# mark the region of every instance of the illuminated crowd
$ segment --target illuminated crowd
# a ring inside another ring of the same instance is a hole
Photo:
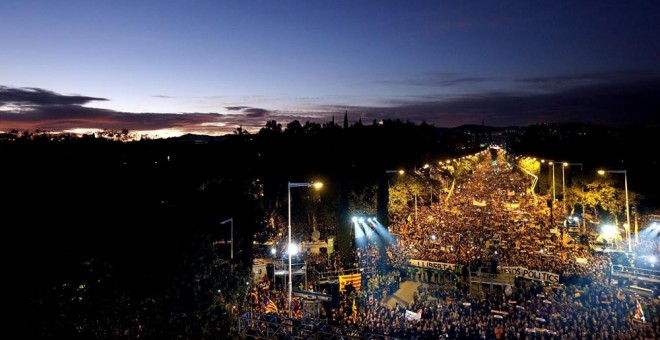
[[[549,212],[545,200],[535,199],[526,193],[529,188],[529,178],[524,174],[516,171],[500,157],[496,166],[486,161],[478,163],[469,179],[460,184],[445,203],[435,204],[430,207],[421,207],[416,222],[402,217],[390,226],[393,232],[400,235],[397,242],[392,248],[391,253],[399,256],[394,260],[400,263],[410,258],[459,264],[469,264],[480,261],[485,263],[495,259],[500,265],[513,266],[521,266],[535,270],[541,270],[564,274],[585,273],[591,269],[575,264],[575,258],[590,257],[589,251],[575,246],[576,242],[566,236],[566,242],[560,235],[549,233],[550,221]],[[602,261],[587,261],[589,266],[602,266]]]
[[[536,199],[527,192],[530,186],[529,178],[506,163],[500,150],[496,165],[489,159],[478,163],[471,174],[457,185],[452,192],[446,192],[447,199],[422,208],[414,214],[395,216],[389,228],[396,237],[384,253],[381,245],[374,242],[355,249],[360,267],[379,268],[374,274],[364,275],[361,290],[341,292],[339,304],[329,313],[323,313],[329,324],[353,330],[359,334],[374,333],[394,338],[415,339],[462,338],[477,339],[655,339],[660,337],[660,303],[657,298],[632,294],[623,288],[631,283],[620,278],[615,282],[610,273],[612,255],[593,251],[558,231],[551,232],[549,210],[544,199]],[[513,285],[506,289],[500,288],[484,296],[470,295],[470,285],[464,274],[457,270],[443,272],[441,276],[417,275],[425,270],[408,266],[410,259],[454,264],[475,271],[495,263],[499,266],[516,266],[559,274],[560,282],[552,283],[516,278]],[[403,280],[418,280],[423,282],[410,305],[396,303],[391,309],[384,302],[398,287]],[[266,282],[254,289],[253,308],[264,309],[265,299],[271,299],[284,311],[287,302],[282,294],[268,291]],[[323,254],[310,256],[308,264],[317,271],[344,268],[346,262]],[[642,241],[639,247],[648,252],[658,252],[658,241]],[[297,301],[294,305],[294,316],[301,316],[301,305]],[[418,317],[412,319],[406,315],[411,312]]]

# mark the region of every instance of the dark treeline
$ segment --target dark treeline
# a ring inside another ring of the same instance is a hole
[[[397,121],[345,124],[292,122],[284,126],[270,120],[260,132],[251,134],[242,131],[220,138],[189,136],[169,139],[123,142],[88,135],[81,137],[9,133],[0,137],[0,152],[4,167],[1,186],[6,197],[3,209],[5,276],[16,304],[11,313],[20,321],[14,327],[25,337],[84,337],[105,338],[142,336],[160,338],[216,338],[225,336],[234,323],[216,292],[225,300],[239,301],[239,284],[245,280],[243,268],[249,268],[252,258],[252,240],[266,240],[268,231],[287,225],[287,182],[324,181],[322,192],[299,188],[292,191],[294,231],[301,236],[312,224],[325,230],[324,235],[335,234],[341,252],[348,247],[348,212],[376,213],[377,184],[382,182],[386,170],[418,168],[426,163],[472,153],[490,142],[507,142],[516,152],[573,161],[616,166],[620,155],[628,155],[629,171],[643,169],[657,189],[658,156],[632,157],[658,145],[650,137],[653,131],[609,130],[600,134],[589,134],[581,141],[559,137],[547,131],[558,127],[538,126],[522,129],[438,129],[429,125]],[[228,217],[234,218],[236,271],[228,272],[228,247],[213,247],[213,240],[229,239],[229,226],[218,223]],[[641,190],[643,175],[630,181]]]

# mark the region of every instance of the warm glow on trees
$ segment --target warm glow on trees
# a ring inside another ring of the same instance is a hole
[[[525,157],[518,160],[518,166],[539,177],[541,164],[536,158],[529,158]]]

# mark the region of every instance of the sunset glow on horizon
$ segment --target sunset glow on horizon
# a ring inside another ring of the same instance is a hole
[[[349,112],[349,122],[394,119],[452,127],[467,124],[502,126],[571,121],[620,126],[650,123],[660,104],[660,44],[659,3],[653,2],[634,3],[597,2],[529,4],[480,1],[472,4],[446,4],[433,1],[399,2],[341,2],[319,3],[295,2],[165,2],[138,1],[120,5],[112,1],[68,1],[64,3],[9,0],[0,4],[5,26],[13,29],[0,31],[0,38],[8,48],[0,56],[0,129],[67,131],[78,129],[102,129],[158,132],[162,136],[189,133],[216,135],[231,133],[239,127],[255,133],[270,119],[285,124],[293,120],[323,123]]]

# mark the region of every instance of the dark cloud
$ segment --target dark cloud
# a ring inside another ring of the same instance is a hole
[[[232,106],[228,107],[225,107],[226,110],[231,111],[240,111],[245,114],[245,116],[249,117],[254,118],[264,117],[271,113],[270,112],[270,111],[266,109],[252,107],[246,106]]]
[[[213,134],[220,134],[231,133],[238,125],[249,130],[257,130],[265,125],[264,117],[258,116],[237,115],[214,113],[131,113],[79,106],[51,106],[33,109],[20,113],[9,112],[0,110],[0,130],[11,130],[9,129],[60,131],[76,129],[107,129],[116,130],[127,129],[133,131],[148,131],[166,129],[176,129],[184,132],[191,132]]]
[[[457,77],[459,78],[447,79],[437,82],[437,85],[442,86],[454,86],[459,84],[474,83],[478,83],[493,80],[492,78],[482,77]],[[434,84],[435,83],[431,82],[430,85]]]
[[[152,97],[158,98],[169,99],[175,98],[176,97],[164,95],[153,95]]]
[[[638,79],[642,79],[657,76],[655,72],[636,70],[625,70],[621,71],[598,72],[588,73],[583,73],[559,75],[534,77],[516,79],[517,82],[536,84],[543,84],[564,85],[579,82],[596,82],[627,81],[632,81]]]
[[[275,119],[283,124],[292,120],[322,122],[328,122],[333,114],[337,118],[342,116],[344,111],[348,111],[350,121],[356,121],[359,117],[364,122],[383,119],[398,119],[419,122],[423,121],[445,127],[485,123],[492,126],[527,125],[542,122],[586,122],[615,126],[624,126],[636,124],[658,124],[660,108],[660,77],[647,77],[643,79],[624,81],[613,81],[561,88],[543,92],[515,91],[463,95],[450,98],[445,94],[387,102],[379,106],[357,106],[335,105],[316,106],[311,111],[277,111],[246,106],[230,107],[241,113],[134,113],[87,107],[80,105],[96,98],[81,96],[63,96],[44,90],[0,88],[0,130],[19,129],[58,131],[80,128],[143,131],[167,129],[175,129],[185,132],[216,134],[231,133],[238,125],[253,132],[263,127],[267,119]],[[35,93],[43,95],[31,97]],[[67,100],[76,104],[66,104]],[[49,96],[53,99],[42,99]]]
[[[249,117],[264,117],[270,114],[270,111],[265,109],[257,108],[248,108],[241,111],[244,113]]]
[[[266,109],[244,106],[238,107],[244,114],[196,113],[131,113],[83,106],[81,105],[94,100],[105,100],[107,99],[82,96],[66,96],[42,89],[28,88],[12,88],[0,85],[0,130],[11,130],[9,129],[60,131],[75,129],[107,129],[118,130],[123,129],[148,131],[166,129],[177,129],[183,131],[192,131],[213,134],[231,133],[238,125],[251,130],[261,129],[265,122],[264,118],[271,112]]]
[[[444,72],[432,72],[419,77],[394,80],[386,80],[376,81],[376,83],[383,84],[405,85],[416,86],[445,87],[449,87],[464,84],[471,84],[494,80],[493,78],[469,76],[461,75],[463,74]]]
[[[226,110],[231,111],[239,111],[250,108],[247,106],[231,106],[229,107],[225,107]]]
[[[109,99],[83,96],[74,96],[64,95],[38,88],[12,88],[4,86],[0,86],[0,105],[10,104],[15,105],[80,105],[88,103],[92,101],[106,101]]]
[[[527,125],[542,122],[588,122],[616,126],[624,126],[636,124],[657,124],[659,119],[657,114],[660,110],[660,78],[639,81],[629,81],[604,83],[572,87],[548,93],[508,92],[495,92],[462,96],[449,99],[429,100],[407,100],[392,102],[388,106],[376,107],[342,106],[324,106],[319,109],[337,112],[348,111],[361,116],[363,120],[394,118],[413,121],[425,121],[440,126],[457,126],[465,124],[479,124],[483,122],[493,126]]]
[[[197,113],[185,114],[163,113],[133,113],[119,112],[110,110],[71,105],[52,106],[36,108],[23,113],[0,112],[0,128],[9,129],[15,128],[22,129],[39,129],[51,131],[58,131],[79,128],[147,130],[153,130],[169,128],[184,128],[206,123],[220,121],[222,116],[218,114],[207,114]]]

